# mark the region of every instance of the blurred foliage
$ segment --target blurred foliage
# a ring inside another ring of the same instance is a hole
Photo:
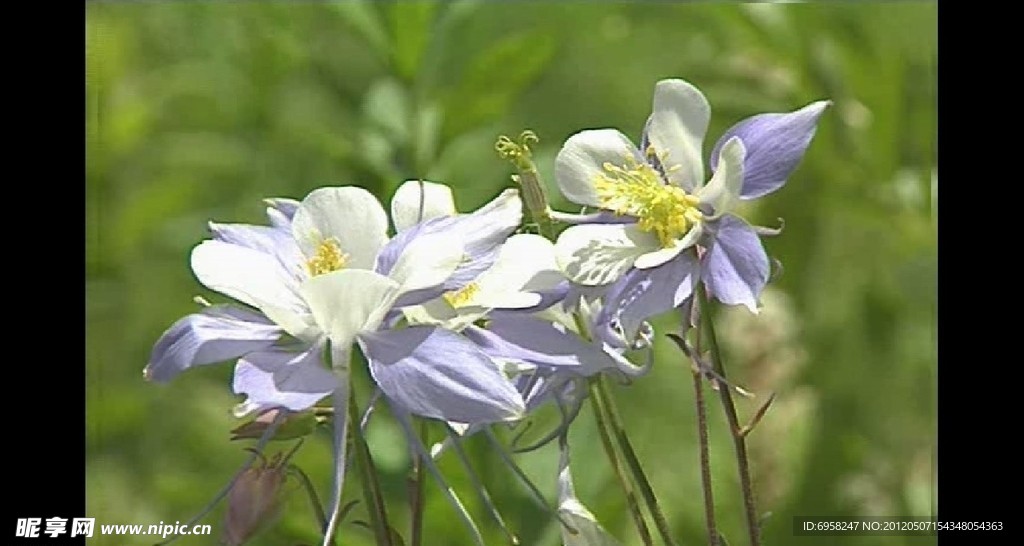
[[[733,309],[722,315],[729,368],[738,382],[757,392],[758,400],[740,402],[747,416],[773,391],[779,398],[750,439],[767,544],[790,544],[793,515],[927,515],[935,512],[936,347],[936,5],[932,3],[703,4],[643,3],[488,3],[462,0],[453,2],[223,3],[88,3],[86,20],[87,176],[87,514],[103,524],[185,521],[217,491],[245,458],[244,443],[227,441],[237,422],[231,415],[230,364],[185,373],[168,387],[146,384],[140,375],[153,342],[174,320],[195,309],[190,296],[203,292],[188,270],[189,249],[206,236],[206,220],[262,223],[263,196],[301,197],[315,186],[361,184],[385,199],[402,180],[421,176],[453,185],[461,211],[474,209],[509,184],[509,168],[493,153],[494,138],[530,127],[542,138],[535,154],[554,195],[551,160],[566,137],[582,128],[615,127],[637,136],[649,111],[655,81],[682,76],[705,91],[714,109],[707,148],[727,126],[753,113],[792,110],[822,97],[834,100],[805,159],[784,190],[758,202],[746,216],[765,226],[785,217],[786,232],[765,245],[786,266],[758,318]],[[704,543],[690,371],[669,342],[660,338],[653,374],[616,392],[635,444],[682,544]],[[583,412],[572,433],[578,493],[612,533],[629,545],[639,544],[587,411]],[[480,437],[465,446],[523,544],[557,544],[557,529]],[[730,439],[718,404],[712,404],[712,460],[720,525],[732,544],[743,544],[743,517]],[[406,529],[405,479],[409,457],[400,432],[382,412],[368,432],[396,527]],[[316,544],[316,527],[303,492],[294,482],[283,516],[252,544]],[[426,498],[426,544],[469,544],[469,536],[432,482]],[[306,444],[294,458],[325,495],[331,471],[327,433]],[[466,475],[451,457],[441,464],[482,526],[489,544],[503,544],[502,535],[468,487]],[[554,444],[518,460],[553,499],[557,454]],[[900,537],[847,537],[830,544],[922,544]],[[348,525],[344,545],[372,544],[371,533]],[[151,544],[151,538],[93,538],[94,544]],[[215,538],[181,538],[182,544],[214,544]],[[222,507],[208,518],[219,536]],[[672,316],[658,321],[660,333],[673,330]]]

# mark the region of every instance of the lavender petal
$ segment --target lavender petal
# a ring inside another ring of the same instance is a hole
[[[757,313],[757,301],[768,279],[770,270],[768,258],[754,229],[736,216],[726,215],[719,220],[714,227],[715,237],[703,261],[702,276],[708,289],[715,298],[728,305],[742,304],[749,308],[753,313]]]
[[[765,195],[780,188],[800,162],[815,133],[819,117],[832,102],[819,100],[793,112],[759,114],[741,121],[726,131],[718,141],[712,151],[710,161],[712,168],[717,166],[719,151],[732,136],[739,136],[745,147],[744,179],[741,198],[750,199]]]
[[[233,382],[234,393],[247,395],[246,409],[260,411],[276,407],[282,407],[294,411],[306,409],[333,392],[338,385],[337,379],[331,371],[326,368],[321,358],[322,346],[316,345],[303,352],[292,352],[277,348],[271,350],[251,353],[237,362]]]
[[[271,346],[280,338],[283,331],[260,314],[227,305],[219,305],[206,308],[199,313],[189,315],[177,321],[162,335],[153,348],[150,359],[144,371],[146,379],[158,382],[167,382],[183,371],[192,367],[211,364],[237,358],[253,351],[261,350]]]
[[[390,402],[409,412],[425,417],[470,424],[506,421],[521,418],[526,408],[522,398],[492,360],[470,341],[456,333],[440,328],[417,326],[404,329],[361,334],[359,338],[360,345],[368,359],[371,375]]]

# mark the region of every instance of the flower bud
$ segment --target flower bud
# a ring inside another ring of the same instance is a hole
[[[246,469],[233,485],[227,497],[227,509],[224,520],[222,542],[229,546],[239,546],[263,528],[265,523],[277,516],[282,501],[282,487],[286,481],[287,459],[280,453],[269,460],[264,460]]]

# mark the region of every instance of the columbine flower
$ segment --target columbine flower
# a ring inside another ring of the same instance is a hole
[[[421,233],[387,244],[387,217],[376,198],[359,187],[318,188],[296,206],[285,200],[272,201],[271,227],[213,224],[214,239],[201,243],[193,252],[192,267],[201,283],[254,308],[257,312],[222,305],[209,307],[176,323],[156,345],[145,375],[152,380],[166,381],[188,367],[241,357],[236,365],[234,390],[249,397],[237,413],[280,407],[295,411],[307,408],[329,394],[347,389],[348,357],[353,343],[359,343],[370,361],[371,371],[385,395],[412,413],[438,419],[450,413],[461,419],[500,420],[513,418],[523,411],[521,398],[493,366],[484,366],[482,352],[467,353],[462,360],[424,357],[455,344],[473,345],[447,332],[424,328],[389,331],[381,329],[388,313],[402,298],[439,288],[465,263],[464,240],[482,248],[479,239],[515,229],[520,217],[505,210],[520,207],[515,193],[501,197],[501,204],[473,218],[478,229],[473,237],[462,239],[463,232]],[[325,367],[322,356],[329,342],[335,373]],[[445,393],[444,388],[465,388],[464,392]],[[400,199],[392,203],[393,209],[401,207]]]
[[[651,115],[645,127],[639,149],[621,132],[611,129],[581,131],[569,138],[556,158],[556,177],[562,193],[573,202],[605,211],[591,218],[601,223],[574,226],[565,230],[557,241],[557,259],[570,281],[587,286],[608,286],[619,281],[623,284],[613,289],[609,312],[626,313],[625,307],[640,306],[630,313],[636,316],[649,317],[685,303],[700,279],[715,298],[727,304],[743,304],[756,314],[758,297],[769,277],[769,262],[755,229],[732,212],[739,201],[760,197],[780,188],[801,159],[815,131],[818,118],[829,103],[821,100],[791,113],[755,115],[735,125],[721,137],[710,155],[713,176],[705,185],[701,149],[710,114],[709,104],[699,90],[683,80],[661,80],[656,86]],[[608,212],[617,216],[610,224]]]
[[[437,218],[427,223],[411,225],[407,209],[408,189],[392,203],[399,235],[388,241],[387,216],[374,196],[360,187],[315,189],[300,204],[287,200],[269,201],[271,226],[211,225],[215,239],[202,242],[192,253],[192,269],[202,284],[259,311],[241,310],[228,306],[212,306],[173,325],[156,345],[144,375],[151,380],[166,381],[190,367],[238,357],[233,390],[248,397],[237,413],[269,408],[304,409],[331,394],[334,407],[335,482],[325,544],[330,542],[339,512],[346,465],[347,409],[351,347],[358,342],[376,383],[402,420],[409,414],[470,423],[488,423],[520,418],[525,409],[522,397],[491,360],[471,342],[453,332],[430,325],[391,330],[395,308],[424,302],[460,272],[473,269],[474,255],[485,262],[521,221],[521,204],[514,189],[474,214]],[[420,197],[419,220],[426,213],[446,213],[446,209],[426,206]],[[331,371],[321,358],[329,347]]]

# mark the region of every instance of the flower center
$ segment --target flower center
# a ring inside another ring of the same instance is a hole
[[[668,247],[688,232],[693,225],[701,221],[703,216],[697,207],[701,201],[695,196],[689,194],[681,188],[663,182],[659,172],[646,162],[639,162],[630,156],[622,167],[606,162],[603,166],[605,171],[596,177],[595,188],[602,207],[618,214],[638,217],[638,226],[641,230],[654,233],[664,247]]]
[[[466,306],[475,295],[479,292],[480,288],[478,284],[474,282],[465,286],[458,290],[446,292],[442,297],[455,309]]]
[[[311,276],[317,276],[339,270],[344,268],[347,262],[349,256],[343,252],[337,240],[333,238],[329,238],[323,240],[318,246],[314,256],[306,261],[306,266]]]

